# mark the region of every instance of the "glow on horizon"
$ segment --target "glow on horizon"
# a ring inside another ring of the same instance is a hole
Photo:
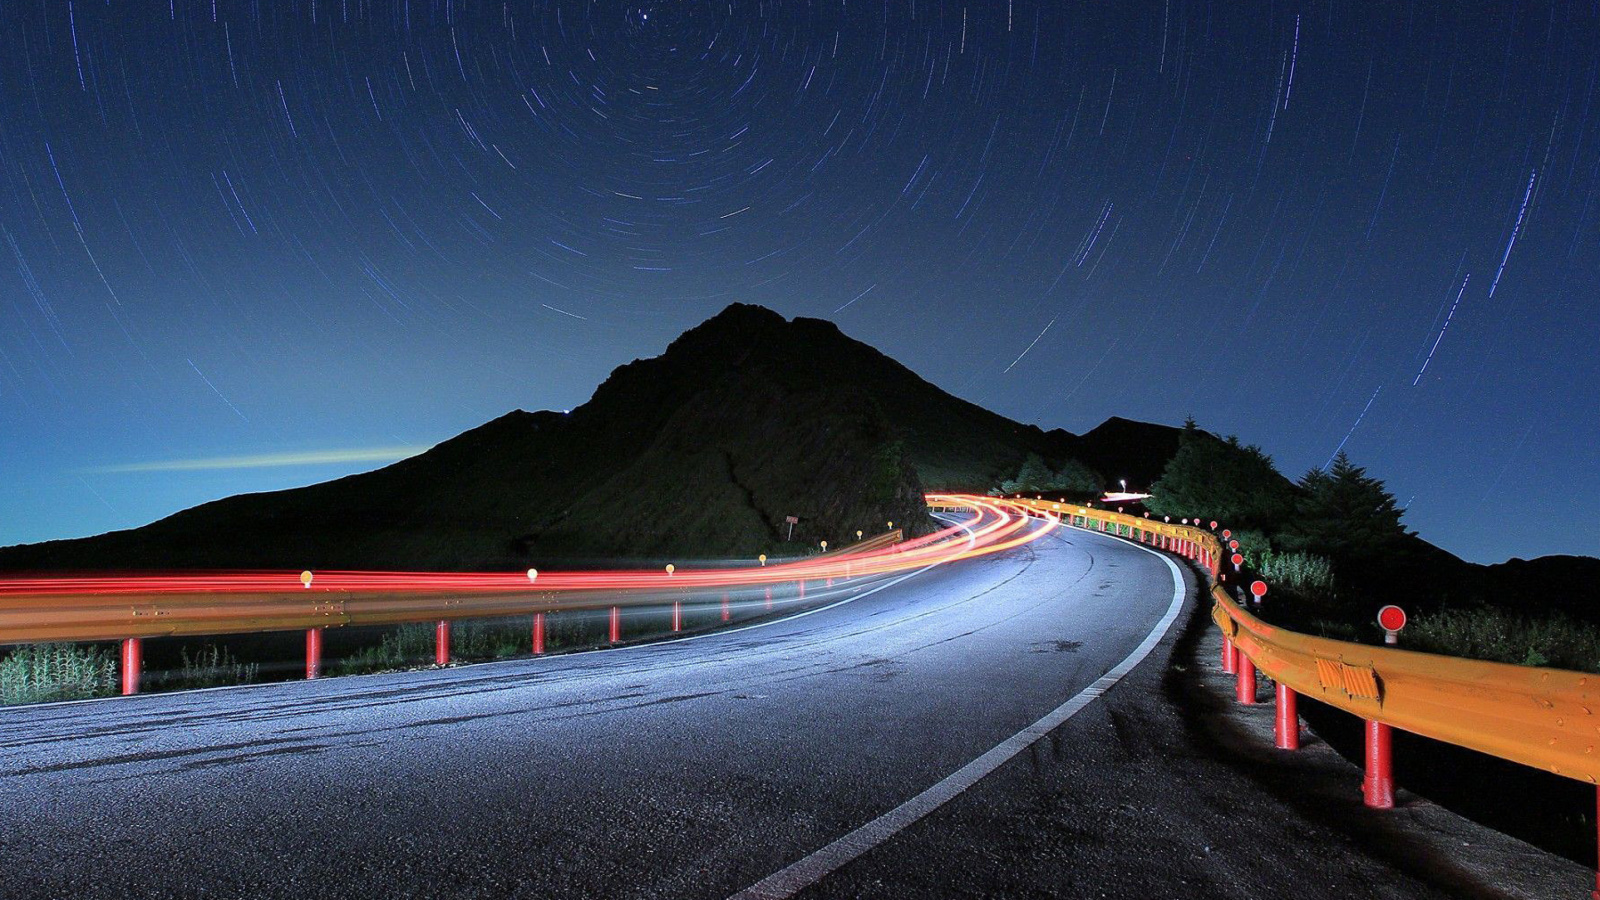
[[[401,446],[321,450],[139,462],[96,467],[79,470],[83,474],[115,474],[153,472],[233,470],[246,469],[327,465],[366,462],[394,462],[420,454],[431,447]]]

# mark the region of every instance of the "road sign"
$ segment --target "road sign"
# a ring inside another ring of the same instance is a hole
[[[785,517],[785,520],[788,525],[788,532],[787,539],[792,540],[794,525],[798,523],[799,520],[797,516],[790,515]]]
[[[1264,581],[1257,580],[1253,582],[1250,587],[1251,593],[1258,599],[1266,595],[1268,588]]]

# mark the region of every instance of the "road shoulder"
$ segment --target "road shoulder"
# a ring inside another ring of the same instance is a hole
[[[1370,811],[1360,803],[1360,773],[1308,731],[1301,752],[1277,751],[1271,744],[1271,704],[1243,707],[1232,701],[1233,680],[1220,671],[1218,637],[1199,598],[1197,573],[1185,569],[1190,591],[1183,621],[1142,665],[1094,704],[956,800],[801,895],[808,897],[952,896],[1149,898],[1160,897],[1274,898],[1279,897],[1491,898],[1501,900],[1588,896],[1594,876],[1584,868],[1406,794],[1396,811]]]

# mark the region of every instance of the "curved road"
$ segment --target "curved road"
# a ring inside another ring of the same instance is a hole
[[[1194,577],[1160,554],[1102,535],[1064,528],[1016,551],[833,590],[844,603],[750,627],[658,644],[449,669],[0,710],[0,897],[297,897],[313,896],[548,897],[916,896],[1278,896],[1249,888],[1254,852],[1207,875],[1211,838],[1176,819],[1203,819],[1199,831],[1237,829],[1236,809],[1134,810],[1136,802],[1183,808],[1181,777],[1147,771],[1173,755],[1175,726],[1109,707],[1122,695],[1147,704],[1160,665],[1133,668],[1134,687],[1096,699],[1170,624]],[[1320,884],[1368,877],[1359,865],[1336,864]],[[1443,896],[1402,881],[1395,896]],[[1197,858],[1151,856],[1150,845]],[[1085,704],[1088,714],[1051,727]],[[916,825],[916,815],[950,801]]]

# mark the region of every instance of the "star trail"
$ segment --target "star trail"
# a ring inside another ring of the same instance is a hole
[[[0,7],[0,544],[126,528],[225,494],[308,483],[403,457],[513,408],[573,408],[612,370],[736,300],[834,320],[950,391],[1019,420],[1082,431],[1111,415],[1201,426],[1262,445],[1293,478],[1342,448],[1410,501],[1407,521],[1425,537],[1471,560],[1599,551],[1600,395],[1600,12],[1591,3],[1445,4],[789,0],[649,3],[308,0],[48,1]]]

